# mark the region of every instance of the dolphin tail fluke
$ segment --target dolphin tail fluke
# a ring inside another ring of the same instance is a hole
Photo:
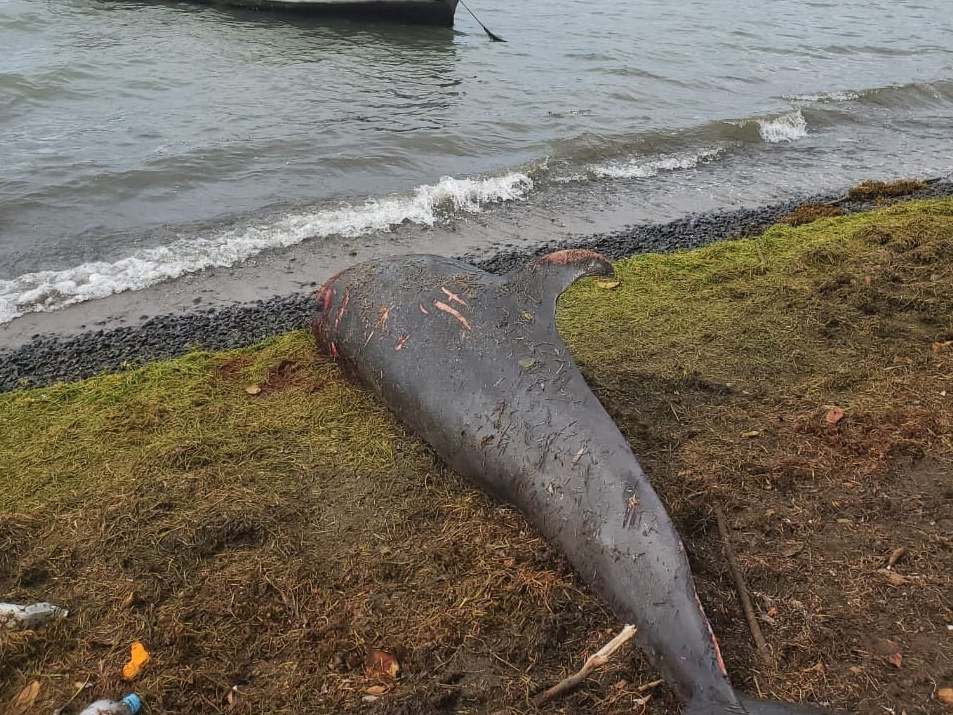
[[[557,298],[575,281],[586,276],[609,276],[613,274],[613,267],[604,257],[593,251],[582,249],[568,249],[554,252],[535,259],[522,269],[510,274],[509,281],[521,292],[540,304],[554,309]]]
[[[761,700],[738,694],[737,703],[729,704],[714,703],[709,699],[696,698],[691,701],[684,711],[684,715],[831,715],[831,711],[810,705]]]

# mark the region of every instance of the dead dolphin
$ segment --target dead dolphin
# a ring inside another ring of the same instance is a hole
[[[318,293],[319,313],[312,327],[317,346],[340,362],[381,397],[392,410],[456,470],[502,500],[515,505],[547,539],[558,544],[580,575],[602,595],[622,621],[637,625],[639,643],[686,704],[687,714],[818,713],[814,708],[753,700],[736,692],[729,683],[717,643],[697,595],[682,542],[629,445],[584,380],[555,327],[555,305],[560,293],[582,276],[611,276],[612,265],[594,251],[570,250],[549,254],[506,276],[498,277],[456,260],[426,255],[393,257],[357,265],[331,278]]]

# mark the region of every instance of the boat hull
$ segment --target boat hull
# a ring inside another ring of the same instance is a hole
[[[392,21],[453,27],[455,12],[458,0],[198,0],[207,4],[224,5],[254,9],[291,12],[305,15],[322,16],[353,17],[371,20]]]

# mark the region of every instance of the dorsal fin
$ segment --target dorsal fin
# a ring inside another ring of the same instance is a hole
[[[541,307],[546,306],[554,308],[557,298],[575,281],[586,276],[613,276],[613,268],[607,259],[597,252],[585,249],[570,249],[553,252],[535,259],[521,269],[513,272],[507,280],[517,293],[531,301],[535,300]]]

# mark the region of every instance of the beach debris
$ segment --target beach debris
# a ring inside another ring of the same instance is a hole
[[[635,635],[637,630],[634,625],[626,625],[618,634],[598,651],[587,659],[581,669],[572,675],[562,680],[539,695],[534,699],[534,703],[538,706],[564,695],[579,686],[589,675],[592,671],[603,666],[608,662],[612,655]]]
[[[262,390],[259,384],[252,384],[245,387],[245,392],[250,395],[253,396],[260,394]]]
[[[745,438],[756,438],[762,434],[762,430],[752,430],[741,433],[741,436]]]
[[[842,215],[844,210],[839,207],[831,204],[808,203],[803,204],[779,219],[779,223],[785,223],[791,226],[801,226],[815,221],[822,218],[828,218]]]
[[[31,630],[42,626],[54,619],[65,618],[68,614],[68,610],[46,602],[41,602],[28,605],[21,605],[10,603],[0,603],[0,629],[17,630]]]
[[[151,659],[151,655],[140,641],[135,641],[131,644],[130,651],[130,660],[123,666],[122,673],[122,678],[128,681],[135,679],[140,673],[145,665]]]
[[[398,677],[400,670],[400,664],[396,657],[392,654],[382,650],[370,648],[367,653],[365,661],[365,674],[369,677],[383,677],[394,680]]]
[[[65,713],[71,712],[71,708],[69,707],[74,700],[90,686],[90,678],[88,675],[85,681],[76,681],[72,683],[75,690],[72,696],[64,703],[59,707],[53,710],[52,715],[62,715]]]
[[[891,552],[887,559],[886,569],[889,570],[897,564],[907,553],[907,549],[904,547],[898,547]]]
[[[871,646],[871,650],[873,654],[883,657],[888,662],[898,669],[902,668],[902,662],[903,658],[900,645],[895,641],[883,638],[877,638],[872,641]]]
[[[38,696],[41,686],[39,681],[34,680],[22,689],[19,692],[12,700],[10,706],[10,711],[11,715],[20,715],[29,712],[32,708]]]
[[[903,179],[899,180],[889,181],[866,180],[848,190],[848,199],[856,201],[866,201],[904,196],[914,193],[927,187],[927,182],[919,179]]]
[[[953,687],[944,687],[938,689],[936,692],[936,699],[941,702],[949,706],[953,706]]]
[[[241,705],[242,699],[239,690],[238,685],[233,685],[229,690],[226,696],[226,702],[229,708],[233,709]]]
[[[611,290],[616,288],[621,285],[621,281],[617,280],[596,280],[595,283],[597,287],[607,290]]]
[[[937,341],[932,344],[932,351],[935,353],[939,353],[949,348],[953,347],[953,340],[947,340],[945,341]]]
[[[98,700],[92,703],[79,713],[79,715],[135,715],[142,709],[142,702],[139,696],[131,692],[119,701],[104,699]]]
[[[731,541],[727,520],[724,513],[719,507],[715,506],[713,510],[722,543],[723,550],[729,571],[732,576],[739,599],[754,642],[762,662],[766,664],[772,664],[772,657],[771,652],[758,623],[748,590]]]
[[[827,406],[827,411],[825,417],[826,423],[833,426],[838,424],[846,415],[845,411],[840,406]]]
[[[885,570],[881,573],[884,573],[889,584],[893,586],[901,586],[911,582],[910,578],[897,573],[894,571],[887,571]]]

